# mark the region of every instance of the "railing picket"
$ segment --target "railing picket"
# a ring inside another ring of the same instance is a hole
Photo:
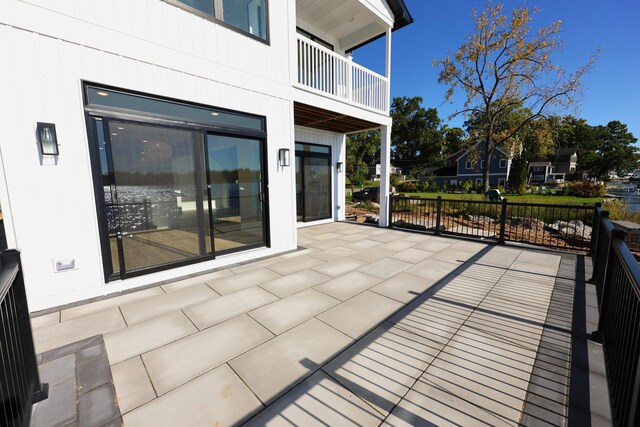
[[[0,378],[0,397],[2,401],[2,418],[0,424],[9,426],[29,426],[32,404],[46,397],[46,389],[40,384],[27,303],[20,261],[19,253],[14,250],[5,250],[0,255],[0,269],[2,280],[0,284],[0,358],[2,362],[2,374]]]

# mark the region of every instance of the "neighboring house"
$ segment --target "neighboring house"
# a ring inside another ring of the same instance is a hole
[[[344,219],[345,173],[345,134],[376,128],[381,129],[381,226],[387,225],[390,162],[390,71],[391,32],[413,22],[403,0],[135,0],[103,1],[4,0],[0,3],[1,77],[3,137],[0,141],[0,197],[8,247],[20,249],[30,307],[37,310],[166,281],[296,249],[296,226]],[[350,52],[380,37],[385,38],[386,71],[383,76],[356,64]]]
[[[564,182],[565,178],[565,173],[556,173],[555,168],[550,161],[539,161],[537,162],[530,162],[528,166],[528,183],[533,185],[548,184],[555,184]]]
[[[577,172],[577,147],[565,147],[557,149],[555,154],[550,156],[550,159],[554,167],[554,172],[556,173],[573,174]]]
[[[372,181],[380,181],[381,179],[381,166],[380,164],[376,164],[374,168],[369,168],[371,176]],[[389,172],[391,174],[402,174],[402,170],[401,168],[390,165]]]
[[[431,175],[437,184],[441,186],[445,183],[450,186],[459,186],[465,181],[471,181],[475,184],[481,184],[483,179],[484,155],[482,143],[478,143],[474,148],[469,148],[455,153],[445,159],[445,166],[434,171],[431,171]],[[501,148],[495,148],[491,154],[489,166],[489,185],[492,187],[504,187],[508,179],[511,165],[511,157]]]

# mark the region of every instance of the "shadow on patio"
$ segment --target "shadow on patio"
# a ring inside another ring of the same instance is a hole
[[[102,333],[121,415],[126,425],[227,425],[246,422],[251,425],[451,425],[526,425],[607,422],[607,392],[599,346],[586,340],[586,333],[594,329],[592,288],[585,284],[585,257],[341,223],[299,229],[299,251],[111,298],[59,310],[32,319],[38,352],[55,352],[57,347]],[[56,388],[56,374],[42,364],[42,381],[50,381],[52,396]],[[47,401],[35,407],[46,420]],[[119,415],[99,422],[119,421]],[[75,421],[83,425],[81,411]]]

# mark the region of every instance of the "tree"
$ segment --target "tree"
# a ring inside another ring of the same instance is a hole
[[[441,151],[444,139],[441,129],[441,120],[436,109],[432,108],[426,109],[421,106],[422,98],[418,96],[412,98],[402,97],[394,97],[390,114],[393,120],[391,140],[392,150],[392,161],[404,169],[408,169],[409,173],[414,174],[424,167],[431,163],[439,161],[441,157]]]
[[[465,131],[459,127],[453,127],[449,128],[446,124],[442,127],[442,131],[444,135],[443,150],[443,157],[455,153],[465,147],[466,141]]]
[[[463,114],[475,118],[480,125],[477,135],[470,135],[484,142],[483,155],[488,158],[496,147],[508,143],[528,123],[543,116],[549,109],[573,105],[581,91],[580,78],[592,68],[598,55],[593,56],[587,63],[569,76],[564,69],[552,61],[552,56],[560,51],[560,20],[533,32],[530,25],[537,9],[530,10],[527,5],[513,9],[510,19],[504,14],[502,4],[489,1],[480,15],[474,10],[472,14],[475,30],[453,55],[434,61],[434,65],[443,67],[439,74],[439,83],[447,85],[446,99],[451,102],[457,90],[462,90],[466,98],[463,107],[452,115]],[[514,122],[504,119],[516,106],[524,108],[530,112]],[[485,162],[483,173],[483,187],[485,191],[489,188],[489,162]]]
[[[594,127],[589,125],[585,119],[575,117],[570,115],[560,118],[549,118],[555,122],[554,127],[558,147],[577,147],[578,151],[578,162],[577,169],[592,174],[591,172],[600,168],[599,164],[601,160],[597,152],[600,142],[598,141],[599,137]]]
[[[585,119],[577,118],[570,116],[566,116],[561,119],[557,119],[556,131],[559,147],[578,147],[578,169],[587,173],[591,176],[601,179],[607,179],[609,171],[614,171],[618,174],[636,168],[639,159],[638,150],[634,145],[637,140],[628,130],[627,125],[617,121],[611,121],[605,126],[590,126]]]
[[[369,131],[347,136],[346,153],[346,163],[345,174],[351,183],[352,193],[355,189],[355,186],[362,186],[368,175],[369,165],[374,165],[379,161],[380,135],[379,131]]]
[[[628,130],[626,125],[618,121],[611,121],[605,126],[597,126],[595,130],[599,144],[596,150],[596,153],[599,160],[590,171],[590,174],[600,179],[608,179],[608,173],[613,170],[619,175],[638,166],[638,149],[634,145],[638,140]]]

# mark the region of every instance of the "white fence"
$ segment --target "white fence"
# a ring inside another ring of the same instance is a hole
[[[389,113],[389,101],[387,96],[388,79],[361,66],[354,63],[349,59],[335,53],[299,35],[297,43],[298,67],[298,84],[321,93],[384,113]]]

